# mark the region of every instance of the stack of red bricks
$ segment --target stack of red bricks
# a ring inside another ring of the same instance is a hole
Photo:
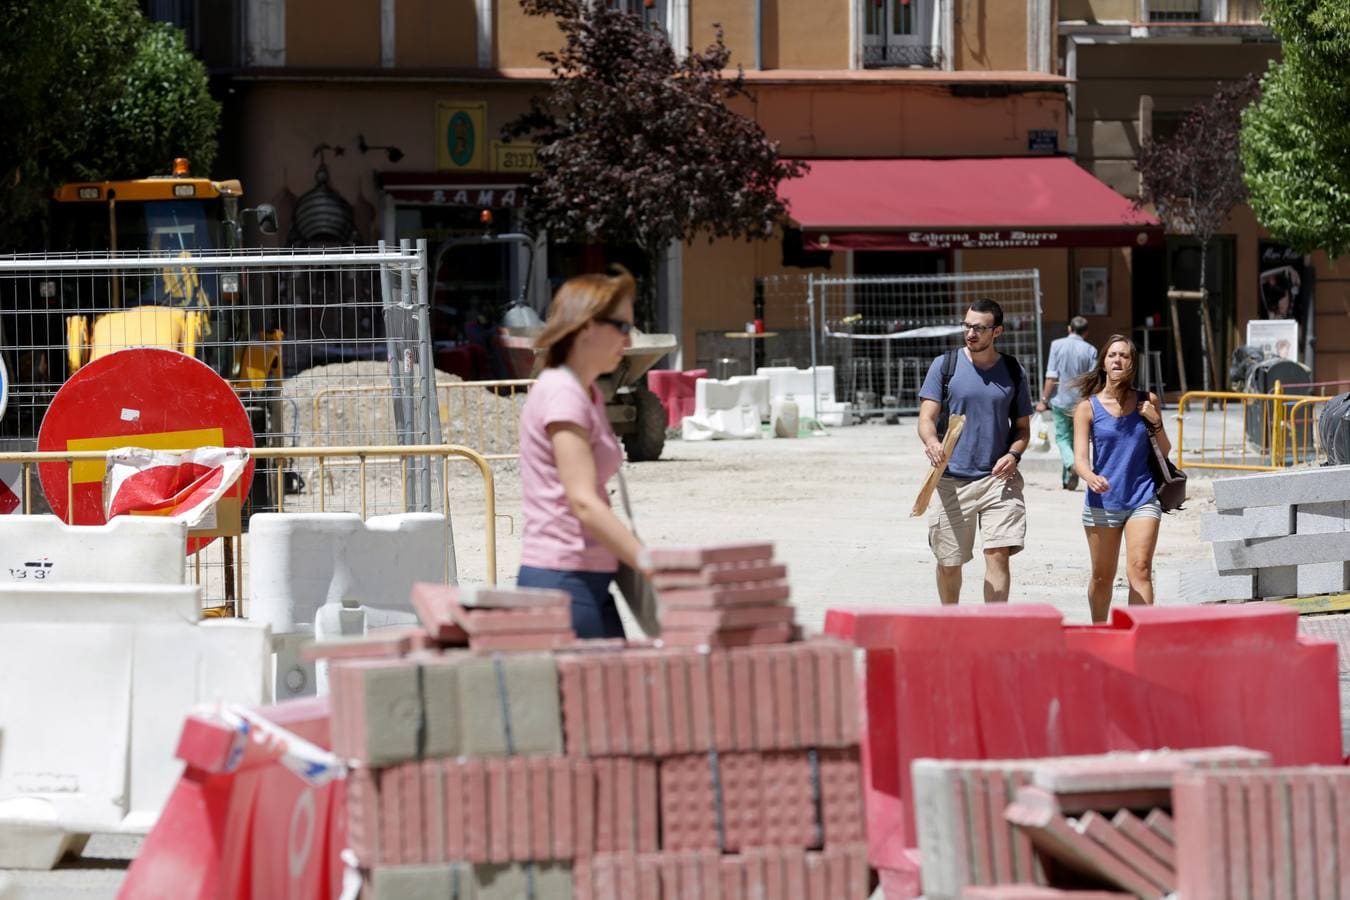
[[[473,638],[507,633],[497,623],[521,624],[512,634],[537,634],[549,630],[533,613],[547,606],[499,590],[463,603],[463,594],[418,586],[418,609],[427,627],[421,639],[373,637],[331,657],[332,747],[353,764],[348,779],[349,843],[365,873],[368,898],[442,896],[473,900],[526,897],[542,900],[801,898],[805,900],[850,900],[866,896],[868,882],[859,756],[858,694],[851,647],[832,640],[816,640],[722,649],[654,646],[651,642],[575,641],[554,652],[505,652]],[[773,567],[768,556],[710,563]],[[717,559],[716,547],[682,559]],[[448,647],[467,638],[470,649]]]
[[[1173,787],[1180,895],[1185,898],[1227,897],[1286,897],[1295,900],[1350,897],[1350,768],[1299,767],[1221,772],[1188,772],[1176,776]]]
[[[489,587],[454,587],[419,583],[413,591],[412,602],[429,635],[441,645],[447,646],[465,643],[473,650],[504,651],[548,650],[572,644],[576,640],[571,621],[570,595],[563,591],[531,589],[500,589]]]
[[[595,857],[576,860],[577,900],[637,897],[778,897],[781,884],[829,886],[818,898],[863,897],[867,878],[859,760],[857,691],[851,648],[829,640],[718,650],[672,648],[559,654],[566,752],[593,764],[596,778]]]
[[[658,593],[662,642],[667,646],[690,646],[731,647],[787,642],[795,636],[794,609],[787,603],[790,595],[785,566],[774,562],[772,543],[750,543],[711,547],[657,548],[650,551],[654,572],[652,582]]]
[[[1210,769],[1241,770],[1269,763],[1269,755],[1236,747],[1197,750],[1007,761],[918,760],[913,769],[925,895],[932,898],[987,898],[1076,897],[1075,891],[1055,892],[1062,887],[1090,883],[1138,897],[1161,898],[1175,891],[1179,882],[1178,853],[1174,837],[1172,783],[1179,773]]]

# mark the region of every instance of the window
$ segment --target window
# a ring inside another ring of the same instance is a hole
[[[1144,0],[1146,22],[1191,22],[1212,21],[1213,17],[1207,8],[1209,4],[1204,0]]]
[[[940,64],[941,53],[934,38],[934,28],[937,21],[937,0],[855,0],[861,4],[863,66],[868,67],[902,67],[913,66],[932,67]]]
[[[667,12],[668,0],[609,0],[611,8],[621,9],[638,16],[648,23],[657,25],[668,33],[670,29]]]

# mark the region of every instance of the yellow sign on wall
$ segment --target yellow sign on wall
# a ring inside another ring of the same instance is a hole
[[[509,143],[501,140],[493,140],[491,143],[493,171],[508,173],[529,173],[539,169],[536,153],[539,146],[534,143],[513,141]]]
[[[463,102],[441,101],[436,104],[437,166],[439,170],[470,171],[481,171],[485,169],[489,143],[486,134],[486,102]]]

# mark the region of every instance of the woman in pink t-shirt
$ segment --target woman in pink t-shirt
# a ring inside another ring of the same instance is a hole
[[[535,345],[545,354],[544,365],[522,411],[520,430],[520,461],[524,512],[523,546],[518,585],[566,590],[572,597],[573,626],[578,638],[623,637],[624,631],[609,588],[620,559],[638,569],[642,544],[611,509],[605,485],[618,470],[624,454],[608,421],[603,398],[595,385],[596,377],[614,370],[621,361],[633,326],[635,282],[625,270],[615,275],[589,274],[569,279],[554,296],[546,324]]]

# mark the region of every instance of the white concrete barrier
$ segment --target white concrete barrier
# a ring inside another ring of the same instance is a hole
[[[186,579],[186,525],[156,517],[120,516],[102,526],[74,526],[63,523],[57,516],[49,515],[0,515],[0,583],[37,584],[76,582],[166,584],[183,584]]]
[[[410,513],[371,517],[365,521],[353,513],[259,514],[249,518],[249,587],[245,613],[250,620],[270,625],[276,657],[274,674],[275,700],[324,693],[325,671],[300,659],[301,646],[317,637],[363,634],[377,628],[417,623],[410,601],[412,585],[417,582],[442,582],[448,569],[451,584],[457,579],[452,535],[446,516],[433,513]]]
[[[683,418],[681,428],[683,439],[690,440],[753,438],[762,437],[761,422],[770,414],[769,391],[769,379],[758,376],[740,376],[725,380],[698,379],[695,386],[695,410],[693,415]]]
[[[270,695],[268,660],[270,645],[266,626],[237,620],[199,620],[200,590],[194,585],[61,583],[38,585],[0,584],[0,867],[48,868],[92,831],[145,833],[153,824],[182,770],[173,754],[184,717],[197,703],[222,702],[259,705]]]
[[[835,408],[835,371],[833,366],[815,366],[813,383],[813,368],[777,367],[761,367],[756,370],[756,375],[768,378],[770,385],[769,390],[771,403],[776,403],[791,395],[798,405],[800,417],[807,419],[820,419],[823,414]]]

